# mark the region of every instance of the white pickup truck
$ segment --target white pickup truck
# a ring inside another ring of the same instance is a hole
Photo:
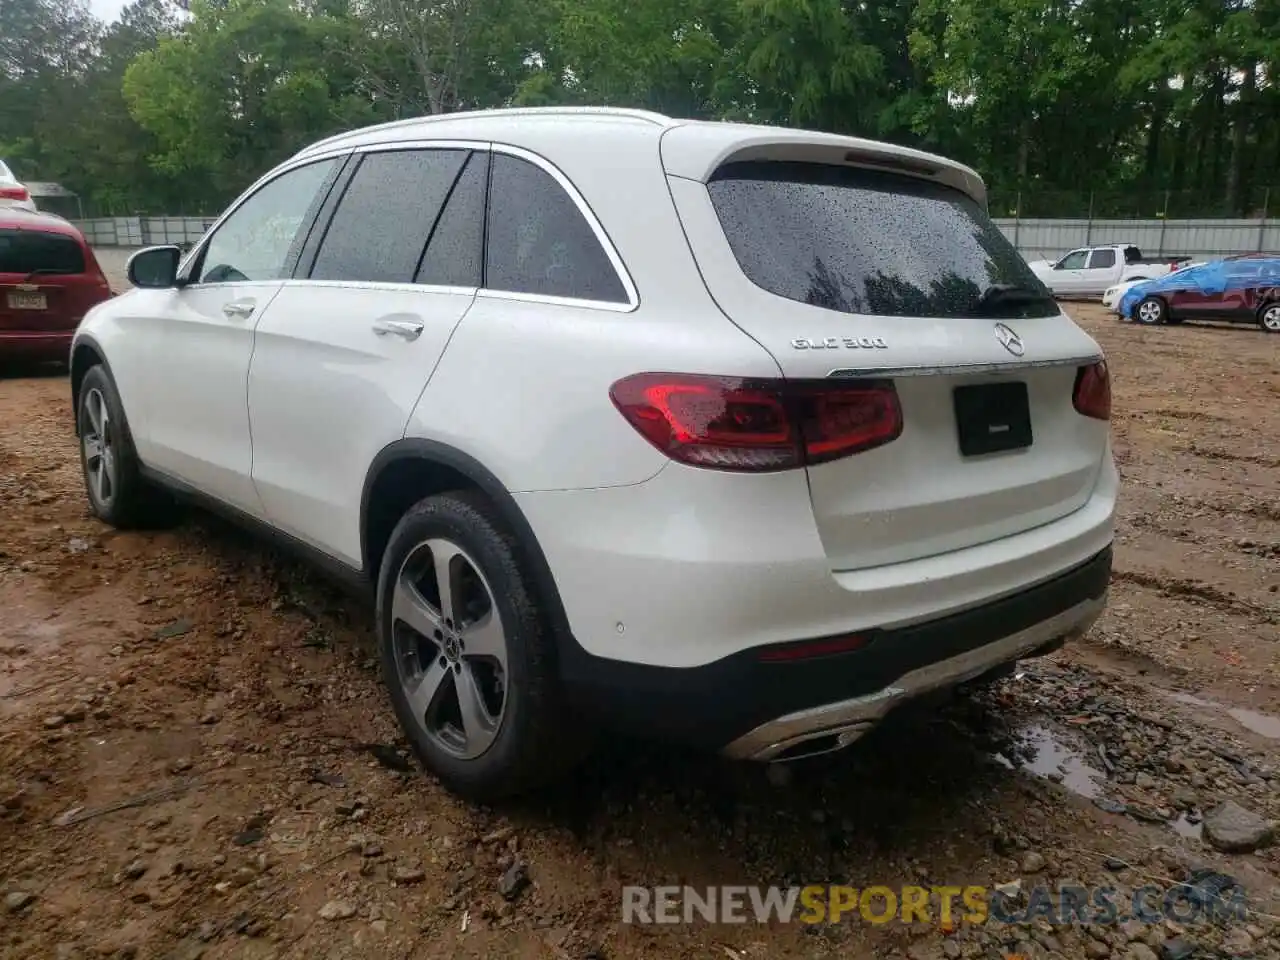
[[[1109,288],[1122,283],[1156,278],[1168,274],[1190,259],[1185,257],[1144,258],[1138,246],[1131,244],[1111,244],[1073,250],[1056,262],[1047,260],[1035,261],[1029,264],[1033,272],[1056,296],[1100,296]]]

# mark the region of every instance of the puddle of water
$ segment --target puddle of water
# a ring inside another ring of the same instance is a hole
[[[1202,831],[1202,822],[1191,823],[1185,812],[1180,814],[1177,818],[1168,822],[1168,825],[1178,834],[1183,837],[1193,839],[1200,839]]]
[[[1092,799],[1102,794],[1101,782],[1106,778],[1102,772],[1084,762],[1079,751],[1068,745],[1051,730],[1040,725],[1033,725],[1020,730],[1019,737],[1030,750],[1030,755],[1016,765],[1036,776],[1058,780],[1069,790],[1087,799]],[[1009,769],[1015,769],[1015,764],[1002,754],[996,754],[994,759]]]
[[[1246,709],[1232,707],[1184,693],[1176,692],[1164,692],[1165,696],[1177,702],[1226,713],[1247,729],[1261,736],[1271,739],[1280,739],[1280,717]]]

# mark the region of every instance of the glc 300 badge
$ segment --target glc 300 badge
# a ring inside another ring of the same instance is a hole
[[[887,349],[887,344],[884,339],[877,337],[828,337],[819,339],[811,338],[796,338],[791,341],[792,347],[797,350],[845,349]]]

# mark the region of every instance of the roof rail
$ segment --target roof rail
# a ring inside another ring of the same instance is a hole
[[[468,118],[536,116],[594,116],[638,119],[660,126],[668,126],[674,122],[672,118],[656,112],[637,109],[590,106],[552,106],[542,107],[503,108],[456,112],[408,118],[360,128],[334,135],[304,148],[300,153],[336,145],[347,139],[373,132],[386,131],[426,123],[440,122]]]

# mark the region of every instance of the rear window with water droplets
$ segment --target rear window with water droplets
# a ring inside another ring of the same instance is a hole
[[[1008,316],[1053,316],[1059,311],[1027,264],[978,203],[956,189],[906,175],[824,164],[771,161],[728,163],[707,183],[711,199],[736,259],[747,277],[760,288],[785,298],[845,313],[936,318],[987,316],[979,304],[985,291],[1001,285],[1045,292],[1045,299],[1014,303]]]

